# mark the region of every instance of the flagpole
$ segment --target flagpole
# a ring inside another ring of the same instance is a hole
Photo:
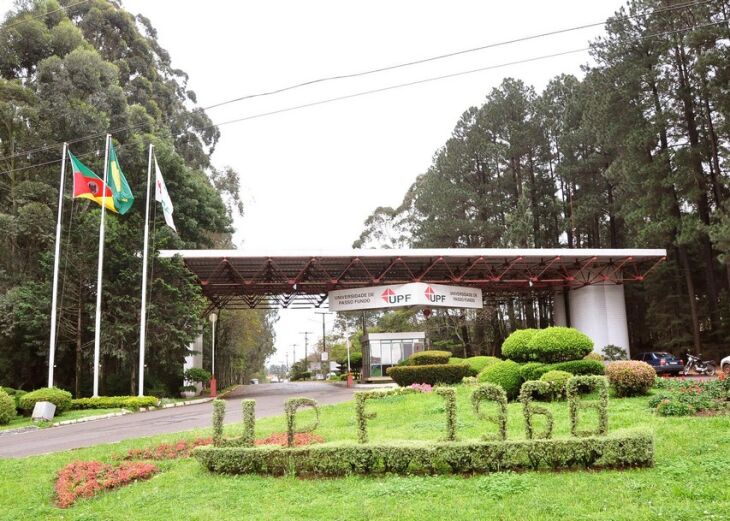
[[[142,289],[141,297],[140,332],[139,375],[138,394],[140,397],[144,395],[144,379],[145,357],[146,321],[147,278],[148,251],[149,235],[150,191],[151,183],[151,175],[154,144],[149,144],[149,150],[146,197],[144,238],[143,245]]]
[[[94,353],[93,388],[93,397],[98,397],[99,385],[100,345],[101,308],[102,292],[102,275],[104,247],[105,225],[106,201],[107,198],[106,193],[108,177],[108,160],[111,134],[107,134],[106,137],[103,180],[101,214],[100,223],[99,246],[97,281],[97,293],[96,304],[95,327]]]
[[[67,143],[63,142],[61,171],[59,189],[57,220],[55,243],[52,295],[51,320],[50,329],[49,354],[48,387],[53,387],[54,381],[55,352],[57,324],[57,306],[60,256],[61,234],[63,198],[65,182],[65,173],[67,149]]]

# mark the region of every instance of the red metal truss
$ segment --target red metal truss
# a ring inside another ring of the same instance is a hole
[[[229,250],[218,251],[170,250],[161,252],[160,257],[180,255],[188,268],[198,277],[204,294],[210,301],[212,307],[247,308],[290,308],[323,306],[330,290],[418,282],[476,287],[481,288],[486,299],[503,294],[549,292],[562,288],[577,288],[592,284],[621,284],[634,281],[643,281],[666,257],[665,250],[476,250],[442,249],[438,250],[358,250],[334,254],[274,254],[258,255]]]

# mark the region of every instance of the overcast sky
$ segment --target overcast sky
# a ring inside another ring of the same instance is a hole
[[[509,75],[541,89],[554,76],[565,72],[580,75],[580,66],[589,60],[586,51],[560,57],[473,74],[299,110],[220,127],[222,136],[212,160],[217,167],[230,165],[241,174],[241,195],[245,203],[245,216],[236,220],[235,244],[247,249],[348,249],[361,232],[364,221],[377,206],[396,206],[416,177],[427,169],[435,152],[448,138],[457,120],[469,106],[481,104],[487,93]],[[125,9],[149,18],[158,31],[159,41],[170,53],[174,66],[190,74],[189,85],[203,107],[241,96],[322,77],[368,70],[521,37],[603,21],[624,3],[618,0],[406,1],[265,1],[123,0]],[[239,102],[207,111],[214,123],[425,78],[583,48],[604,29],[598,26],[374,75],[312,86],[279,95]],[[321,317],[304,310],[281,311],[277,331],[277,363],[298,343],[298,357],[303,356],[303,330],[321,338]],[[0,0],[3,14],[12,2]]]

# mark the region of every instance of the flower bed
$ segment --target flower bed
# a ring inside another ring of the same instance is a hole
[[[662,416],[686,416],[702,414],[720,414],[730,412],[730,380],[725,378],[709,381],[700,381],[680,378],[672,379],[658,378],[654,386],[660,390],[649,401],[649,406]]]
[[[55,488],[56,498],[56,504],[61,508],[68,508],[80,497],[92,497],[100,491],[109,490],[126,485],[141,479],[148,479],[160,469],[154,464],[142,462],[124,462],[115,466],[95,461],[77,461],[67,465],[58,472]]]
[[[199,438],[194,440],[181,440],[175,443],[164,443],[157,446],[144,449],[130,449],[123,458],[125,460],[165,460],[190,457],[192,449],[196,447],[212,444],[212,438]]]

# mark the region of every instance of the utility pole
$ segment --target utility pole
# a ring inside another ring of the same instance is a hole
[[[308,362],[307,358],[308,354],[308,335],[312,333],[310,332],[300,332],[300,334],[303,334],[305,339],[305,349],[304,364],[305,372],[308,372]]]
[[[291,379],[293,372],[293,366],[295,365],[296,361],[296,348],[297,344],[293,344],[291,345],[292,349],[292,362],[291,367],[289,371],[289,380],[292,381]]]
[[[327,354],[326,345],[326,335],[325,316],[328,315],[333,314],[332,312],[324,311],[315,311],[315,314],[318,314],[322,316],[322,342],[323,352]],[[322,369],[323,374],[326,374],[330,371]],[[328,368],[329,366],[329,357],[327,360]]]

